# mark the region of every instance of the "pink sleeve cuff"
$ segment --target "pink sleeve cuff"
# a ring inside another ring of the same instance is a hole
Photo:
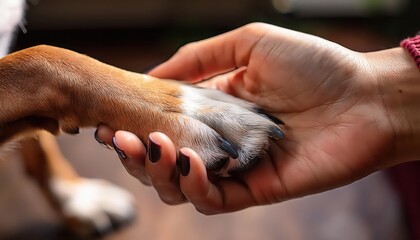
[[[418,68],[420,69],[420,35],[417,35],[417,36],[410,38],[405,39],[400,42],[400,46],[406,49],[411,55],[416,63]]]

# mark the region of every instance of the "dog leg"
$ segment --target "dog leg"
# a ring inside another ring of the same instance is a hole
[[[122,225],[132,220],[135,214],[134,199],[128,192],[104,180],[88,179],[80,177],[65,158],[60,151],[57,143],[52,135],[46,132],[41,132],[37,135],[37,139],[33,138],[29,138],[22,141],[22,156],[25,168],[28,174],[33,177],[46,197],[58,213],[63,219],[68,229],[80,236],[90,236],[94,233],[102,234],[112,229],[113,225]]]
[[[0,130],[0,144],[19,134],[31,132],[37,129],[45,129],[55,134],[60,130],[69,133],[77,133],[79,127],[95,127],[102,122],[114,129],[128,130],[134,133],[145,143],[150,132],[162,131],[171,138],[177,148],[184,147],[191,147],[202,157],[207,169],[217,170],[220,175],[234,171],[247,169],[264,156],[265,150],[269,147],[270,139],[282,138],[283,134],[278,125],[259,112],[255,105],[214,90],[183,85],[178,82],[158,79],[148,76],[125,71],[105,64],[83,55],[64,49],[47,46],[38,46],[11,54],[0,59]]]

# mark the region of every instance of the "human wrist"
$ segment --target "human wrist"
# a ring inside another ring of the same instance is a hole
[[[420,70],[411,55],[403,47],[400,47],[366,54],[371,69],[378,87],[378,94],[380,95],[383,106],[393,131],[393,147],[391,159],[388,165],[392,165],[413,160],[420,159]]]

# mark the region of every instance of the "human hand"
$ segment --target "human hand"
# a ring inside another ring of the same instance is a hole
[[[410,61],[397,50],[383,54],[364,54],[355,52],[323,39],[313,36],[265,24],[251,24],[216,37],[185,46],[169,60],[149,73],[155,77],[177,79],[196,83],[215,88],[255,103],[285,123],[282,128],[286,136],[284,140],[272,142],[266,158],[251,170],[238,174],[231,178],[216,178],[208,175],[200,158],[192,149],[182,148],[179,153],[180,177],[176,164],[177,154],[174,146],[166,136],[160,133],[154,133],[150,136],[153,143],[148,152],[160,152],[159,162],[144,161],[145,151],[140,143],[136,143],[137,151],[126,139],[137,139],[128,132],[117,132],[116,141],[133,162],[133,166],[125,165],[128,171],[143,182],[154,186],[163,200],[170,204],[177,204],[188,200],[201,212],[208,214],[234,211],[251,206],[268,204],[319,192],[349,183],[382,168],[408,160],[411,156],[403,156],[396,146],[396,135],[399,131],[397,125],[403,125],[405,121],[395,120],[398,114],[390,112],[384,95],[379,68],[384,68],[383,55],[400,56],[395,61],[405,62]],[[109,132],[102,137],[109,143],[112,132],[102,125],[98,133]]]

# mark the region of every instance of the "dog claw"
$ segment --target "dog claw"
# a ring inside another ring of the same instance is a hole
[[[229,161],[229,157],[227,157],[220,160],[220,161],[208,167],[207,168],[208,171],[214,171],[216,172],[222,169],[228,162]]]
[[[233,144],[226,140],[222,138],[218,138],[219,143],[219,147],[228,154],[231,158],[235,159],[238,158],[239,154],[237,150],[236,149]]]
[[[279,119],[276,117],[268,113],[263,110],[258,108],[257,110],[256,108],[256,112],[260,114],[265,116],[273,122],[279,125],[284,125],[284,122]]]
[[[80,133],[80,129],[77,127],[69,129],[66,130],[68,131],[64,131],[69,134],[76,135]]]
[[[284,138],[284,134],[279,128],[275,127],[271,127],[270,130],[269,135],[271,138],[278,139],[282,139]]]

